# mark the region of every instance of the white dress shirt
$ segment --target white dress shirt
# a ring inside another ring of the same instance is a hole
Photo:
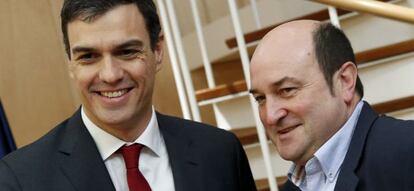
[[[341,167],[349,147],[350,142],[360,114],[363,105],[363,101],[360,101],[357,105],[350,117],[342,127],[325,143],[315,152],[314,157],[309,160],[305,165],[304,169],[299,168],[295,165],[292,166],[288,173],[288,177],[292,183],[293,183],[303,191],[333,191],[335,187]]]
[[[165,143],[159,128],[154,108],[152,110],[152,115],[149,124],[141,135],[133,142],[126,142],[108,133],[97,126],[88,118],[82,108],[81,114],[83,122],[96,143],[98,150],[105,164],[116,190],[119,191],[129,191],[128,187],[127,180],[125,163],[121,154],[115,153],[118,149],[124,145],[130,145],[134,143],[145,145],[141,152],[139,160],[139,169],[151,187],[152,191],[175,191],[174,185],[173,176]]]

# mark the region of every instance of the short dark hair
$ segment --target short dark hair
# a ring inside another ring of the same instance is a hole
[[[146,27],[150,37],[151,48],[154,52],[155,47],[159,40],[159,36],[161,29],[160,23],[155,4],[152,0],[65,0],[62,7],[61,12],[61,27],[63,35],[63,40],[65,45],[65,49],[69,59],[71,59],[70,54],[70,45],[69,43],[67,26],[70,22],[76,19],[80,19],[84,21],[89,22],[98,16],[102,15],[117,6],[121,5],[130,4],[134,3],[143,16],[145,21]]]
[[[355,56],[351,44],[349,40],[344,33],[344,32],[330,23],[322,23],[314,30],[313,35],[313,39],[315,55],[320,68],[331,91],[333,94],[333,83],[332,79],[335,72],[339,70],[341,66],[347,62],[351,62],[356,64]],[[363,90],[363,86],[359,76],[357,76],[356,91],[360,96],[362,98],[364,94]]]

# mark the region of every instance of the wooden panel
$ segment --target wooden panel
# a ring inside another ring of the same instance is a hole
[[[65,51],[65,47],[63,43],[63,36],[61,30],[60,13],[63,3],[64,0],[49,0],[49,4],[51,8],[52,18],[54,22],[55,34],[58,38],[61,51],[66,62],[68,62],[68,59]],[[73,81],[69,78],[69,82],[70,86],[69,87],[71,91],[72,95],[73,101],[77,106],[81,104],[81,101],[76,88]]]
[[[58,123],[69,116],[77,107],[74,101],[72,92],[69,87],[69,80],[64,56],[61,47],[61,43],[56,30],[57,27],[53,19],[54,16],[48,0],[21,0],[17,1],[13,0],[2,0],[0,3],[0,16],[1,20],[0,39],[0,58],[4,61],[0,63],[0,96],[3,102],[18,147],[28,144],[47,132]]]

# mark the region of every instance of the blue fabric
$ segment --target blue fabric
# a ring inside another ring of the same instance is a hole
[[[16,149],[16,146],[7,120],[5,112],[2,105],[1,100],[0,101],[0,158],[4,157],[4,156],[13,151]]]

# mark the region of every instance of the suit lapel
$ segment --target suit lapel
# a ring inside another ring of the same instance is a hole
[[[77,190],[81,191],[85,190],[115,191],[115,189],[105,165],[91,136],[87,130],[81,118],[80,110],[78,110],[69,120],[66,126],[65,132],[62,138],[61,144],[59,146],[59,153],[57,155],[57,160],[62,170]]]
[[[172,118],[157,113],[157,117],[158,123],[166,145],[172,170],[174,181],[175,186],[175,190],[180,191],[185,191],[202,190],[201,183],[201,172],[199,164],[199,159],[197,154],[197,150],[195,142],[185,133],[183,129],[189,127],[184,127],[178,120],[170,119]]]
[[[299,188],[293,183],[288,179],[281,189],[281,191],[300,191],[300,188]]]
[[[365,144],[366,139],[370,129],[373,124],[378,117],[378,115],[371,107],[368,103],[364,102],[364,105],[360,114],[357,124],[355,128],[349,148],[343,163],[341,167],[341,171],[338,178],[335,188],[335,191],[351,191],[355,190],[358,184],[359,179],[355,173],[357,167],[361,158]]]

